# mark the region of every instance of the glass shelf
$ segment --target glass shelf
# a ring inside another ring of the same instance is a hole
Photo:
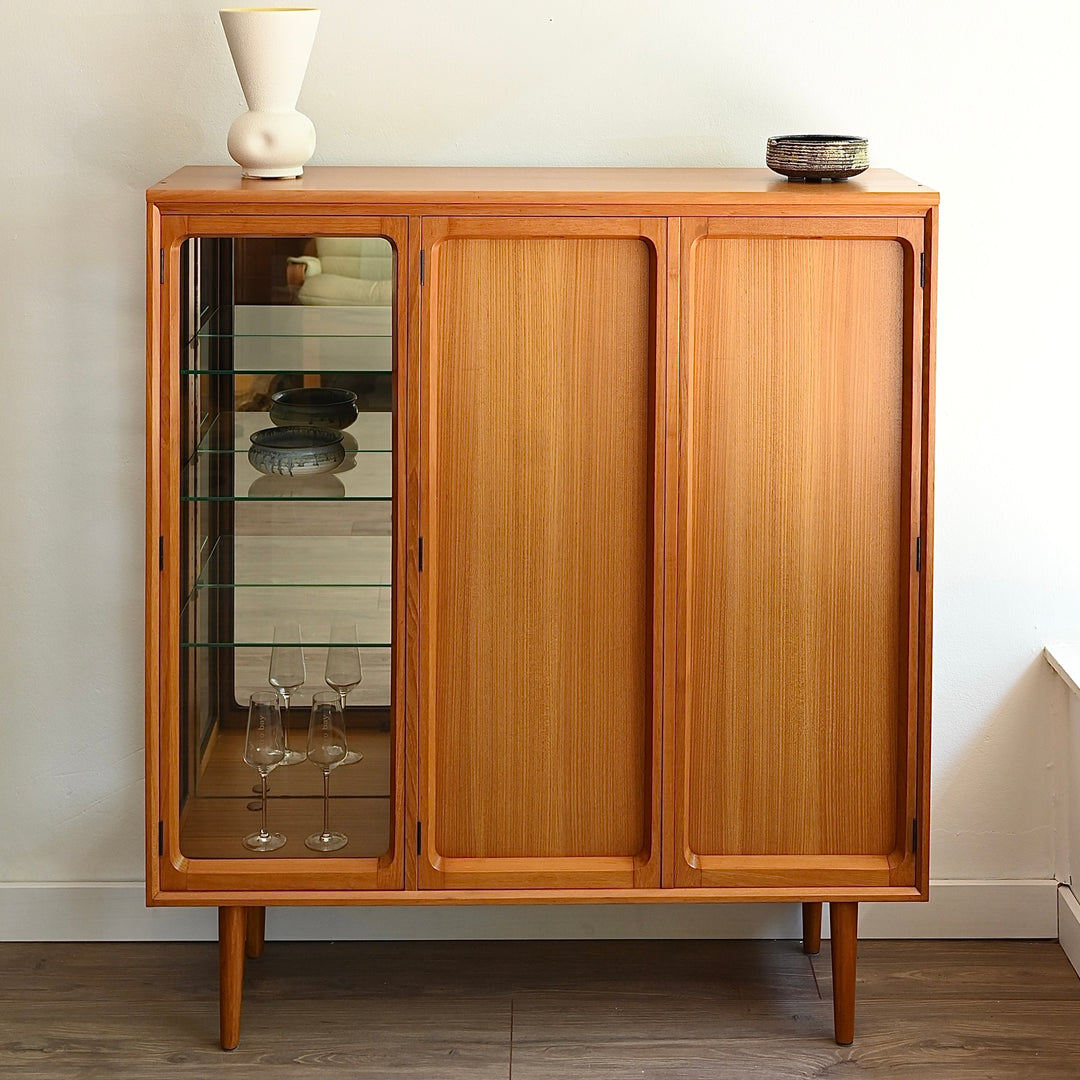
[[[181,368],[182,375],[225,371],[238,374],[260,374],[302,372],[390,372],[393,368],[392,308],[388,307],[320,307],[260,305],[242,305],[231,308],[215,308],[192,339],[187,365]]]
[[[335,337],[340,338],[391,337],[392,309],[388,306],[368,305],[360,306],[252,305],[218,306],[207,310],[195,336],[202,338],[225,337]]]
[[[364,754],[363,761],[334,771],[331,796],[336,800],[351,798],[386,798],[389,794],[389,738],[387,733],[361,727],[354,712],[346,720],[348,746]],[[199,795],[203,797],[240,799],[246,802],[251,799],[253,778],[257,784],[257,774],[243,763],[244,728],[230,726],[227,719],[199,779]],[[269,784],[274,799],[318,798],[321,802],[321,771],[309,765],[274,769]],[[290,708],[290,743],[303,741],[301,728],[305,720],[301,707]]]
[[[263,588],[298,586],[323,587],[346,586],[364,588],[390,587],[392,573],[392,542],[389,536],[238,536],[219,537],[204,563],[195,585],[196,589]]]
[[[251,446],[250,437],[254,432],[275,426],[266,411],[242,411],[219,414],[206,431],[196,448],[196,453],[246,453]],[[343,447],[347,453],[391,453],[392,416],[385,412],[361,413],[353,424],[343,431]]]
[[[389,501],[392,497],[392,452],[347,450],[345,460],[335,471],[307,477],[265,475],[254,468],[248,460],[246,453],[232,451],[196,453],[183,472],[181,479],[181,502],[216,501],[304,500],[313,501],[340,500]],[[218,464],[225,459],[233,468],[221,469]]]
[[[339,585],[269,585],[223,586],[213,589],[194,588],[181,614],[181,647],[236,647],[269,648],[273,646],[275,625],[289,622],[299,624],[301,646],[326,649],[330,645],[331,624],[343,621],[356,624],[357,645],[363,649],[390,647],[392,621],[392,588],[388,585],[343,586]],[[223,604],[230,613],[231,628],[219,617]]]
[[[248,696],[254,692],[272,689],[268,677],[272,646],[240,643],[229,649],[225,665],[232,694],[233,707],[246,707]],[[347,702],[350,709],[358,708],[385,709],[390,704],[391,688],[391,648],[387,646],[362,646],[360,650],[363,678],[360,686],[349,692]],[[306,683],[290,697],[295,710],[310,709],[313,693],[330,688],[324,681],[328,648],[304,641],[303,645],[307,675]],[[223,654],[224,644],[204,645],[187,644],[182,648],[191,671],[200,672],[208,668]]]
[[[225,511],[225,520],[215,522],[213,513],[199,515],[198,532],[192,534],[192,540],[204,554],[208,554],[218,533],[252,536],[280,537],[287,540],[297,537],[390,537],[392,532],[393,500],[329,499],[324,500],[275,498],[257,499],[250,498],[225,504],[199,503],[197,510],[219,509]],[[311,580],[307,574],[296,576],[295,583],[299,584]],[[205,559],[199,559],[200,569]]]

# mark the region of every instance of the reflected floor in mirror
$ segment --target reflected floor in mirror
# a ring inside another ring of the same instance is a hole
[[[252,858],[239,841],[259,823],[258,777],[242,760],[243,731],[221,731],[209,750],[199,784],[199,795],[188,800],[181,822],[181,852],[191,858]],[[331,814],[334,828],[349,836],[349,844],[338,853],[342,857],[377,857],[388,850],[390,834],[389,774],[390,734],[381,731],[349,730],[350,747],[363,754],[362,761],[333,770],[331,781]],[[322,826],[322,771],[305,761],[294,765],[274,769],[269,776],[268,827],[287,836],[287,844],[275,851],[257,854],[257,858],[327,857],[304,847],[304,838]],[[306,733],[294,724],[288,737],[292,747],[303,748]]]

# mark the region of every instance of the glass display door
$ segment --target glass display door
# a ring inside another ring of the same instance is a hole
[[[178,395],[166,405],[166,422],[173,426],[179,528],[176,549],[162,565],[178,564],[176,679],[166,680],[165,695],[175,692],[175,752],[176,772],[162,779],[177,814],[169,829],[177,858],[190,872],[235,859],[240,874],[266,860],[348,860],[349,884],[356,886],[357,859],[365,861],[376,883],[401,887],[399,768],[400,764],[398,600],[395,558],[398,421],[397,245],[386,236],[198,236],[179,244]]]

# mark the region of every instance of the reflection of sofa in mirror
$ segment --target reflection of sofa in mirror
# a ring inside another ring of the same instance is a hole
[[[391,244],[381,237],[316,237],[294,239],[283,249],[282,239],[252,238],[237,241],[236,262],[244,267],[244,283],[257,282],[258,288],[245,288],[233,318],[240,320],[242,306],[246,318],[258,328],[249,340],[242,331],[238,346],[258,354],[248,367],[280,369],[273,374],[240,375],[236,380],[236,410],[267,412],[275,391],[302,386],[332,385],[355,392],[361,412],[390,411],[391,399],[389,364],[367,363],[355,355],[358,350],[389,350],[394,284],[394,256]],[[292,355],[306,350],[318,356],[309,363]],[[329,383],[317,370],[321,367],[336,370]],[[345,350],[342,358],[331,358],[333,350]],[[374,339],[385,335],[385,347]],[[307,345],[297,339],[310,336]]]
[[[392,302],[393,253],[390,244],[382,238],[362,237],[317,237],[310,243],[314,253],[288,258],[288,282],[299,304],[317,306],[389,306]]]

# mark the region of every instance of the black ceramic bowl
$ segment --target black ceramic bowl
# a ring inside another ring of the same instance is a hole
[[[349,390],[331,387],[300,387],[280,391],[272,395],[272,402],[269,412],[272,423],[282,426],[295,425],[310,426],[342,430],[355,422],[358,416],[357,395]]]
[[[766,154],[766,163],[770,169],[791,179],[808,181],[841,180],[858,175],[868,168],[868,142],[866,138],[834,135],[794,135],[768,138]]]

